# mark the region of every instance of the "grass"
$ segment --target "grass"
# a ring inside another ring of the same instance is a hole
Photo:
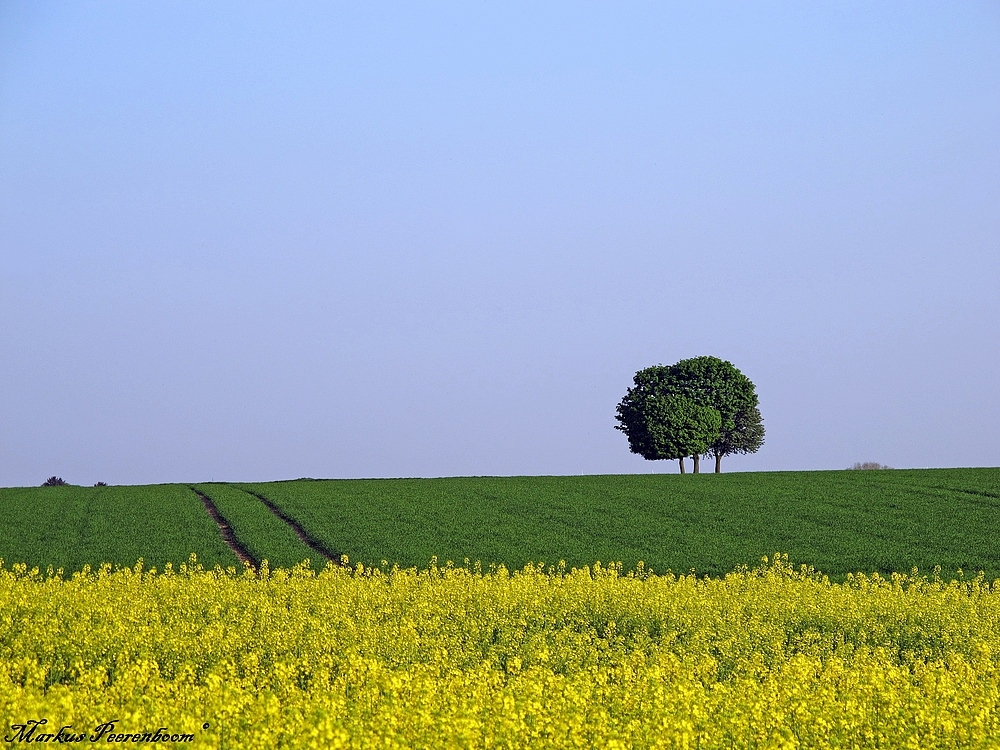
[[[239,540],[256,561],[267,559],[271,568],[290,568],[307,559],[311,559],[315,567],[320,567],[324,561],[311,549],[299,539],[290,526],[275,515],[257,498],[240,489],[225,484],[214,483],[198,485],[194,488],[211,499],[218,511],[228,522]]]
[[[578,566],[615,561],[631,568],[640,560],[655,570],[720,575],[780,550],[795,564],[810,564],[839,581],[847,572],[908,572],[914,567],[929,573],[938,565],[945,577],[984,570],[991,580],[1000,574],[1000,468],[985,469],[793,472],[682,475],[653,475],[297,481],[239,485],[199,484],[255,557],[269,559],[272,567],[287,566],[309,557],[317,568],[323,561],[246,489],[268,498],[327,548],[366,564],[426,567],[432,557],[462,565],[465,559],[518,568],[529,562]],[[94,488],[66,487],[0,489],[0,556],[7,561],[77,569],[87,562],[132,565],[139,556],[149,565],[183,561],[194,551],[207,567],[238,565],[193,491],[182,485]]]
[[[146,566],[162,567],[168,560],[176,565],[187,561],[191,552],[196,552],[200,561],[207,566],[239,566],[239,562],[222,540],[215,524],[207,514],[199,498],[185,485],[151,485],[147,486],[101,487],[58,486],[37,488],[0,488],[0,556],[6,564],[25,563],[29,566],[64,568],[66,572],[77,571],[87,564],[111,563],[116,566],[134,566],[140,557]]]
[[[762,556],[784,551],[794,563],[811,564],[837,580],[849,572],[909,572],[914,566],[929,573],[938,564],[944,576],[983,569],[991,579],[1000,575],[1000,469],[790,472],[684,475],[653,475],[297,481],[247,486],[270,499],[327,545],[362,563],[425,567],[432,556],[462,564],[465,558],[520,567],[529,562],[580,566],[598,561],[619,561],[629,568],[641,560],[656,570],[721,575],[740,565],[756,565]]]

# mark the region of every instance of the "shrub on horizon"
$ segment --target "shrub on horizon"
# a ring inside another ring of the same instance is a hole
[[[68,484],[62,478],[55,476],[50,476],[41,486],[45,487],[48,486],[64,486]]]
[[[847,470],[891,470],[893,467],[876,462],[857,462]]]

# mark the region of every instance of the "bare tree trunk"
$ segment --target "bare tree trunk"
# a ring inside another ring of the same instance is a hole
[[[680,472],[681,474],[685,474],[685,470],[684,459],[682,456],[679,460]]]
[[[722,455],[716,452],[715,457],[715,473],[721,473],[721,461]]]
[[[700,473],[699,466],[699,462],[700,456],[696,453],[693,457],[693,462],[694,466],[693,471],[694,474]]]

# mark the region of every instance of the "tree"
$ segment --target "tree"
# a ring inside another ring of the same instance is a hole
[[[732,453],[754,453],[763,443],[764,430],[758,407],[758,399],[753,382],[731,363],[713,356],[701,356],[680,361],[670,368],[670,375],[675,389],[699,403],[716,409],[721,414],[722,422],[719,434],[705,453],[716,457],[715,473],[721,473],[721,458]]]
[[[660,365],[636,372],[634,383],[617,407],[617,429],[625,433],[631,450],[649,460],[677,459],[684,474],[684,456],[699,456],[707,451],[719,435],[722,419],[718,411],[678,392],[668,369]]]
[[[721,473],[721,460],[723,456],[739,453],[741,454],[754,453],[764,444],[764,428],[759,408],[755,406],[751,409],[739,412],[735,416],[733,429],[728,431],[720,431],[720,435],[710,447],[707,455],[715,455],[715,473]]]
[[[653,460],[660,458],[678,458],[683,474],[685,456],[692,456],[695,474],[699,472],[699,457],[715,455],[715,473],[721,473],[721,458],[732,453],[753,453],[763,444],[764,431],[754,384],[731,363],[712,356],[702,356],[683,360],[671,366],[658,365],[640,370],[634,377],[634,384],[618,407],[618,429],[626,433],[631,451]],[[710,430],[717,418],[718,426]]]

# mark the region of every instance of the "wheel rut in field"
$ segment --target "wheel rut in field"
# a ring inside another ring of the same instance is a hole
[[[259,568],[259,561],[255,559],[236,537],[229,522],[221,515],[214,503],[208,496],[193,487],[189,488],[200,498],[206,510],[218,527],[223,540],[241,562],[250,565],[255,569]]]
[[[286,513],[273,502],[264,496],[256,492],[244,489],[244,491],[256,498],[262,503],[277,517],[289,526],[300,540],[314,551],[326,559],[338,565],[341,564],[341,554],[328,548],[319,540],[311,536],[300,523]]]

